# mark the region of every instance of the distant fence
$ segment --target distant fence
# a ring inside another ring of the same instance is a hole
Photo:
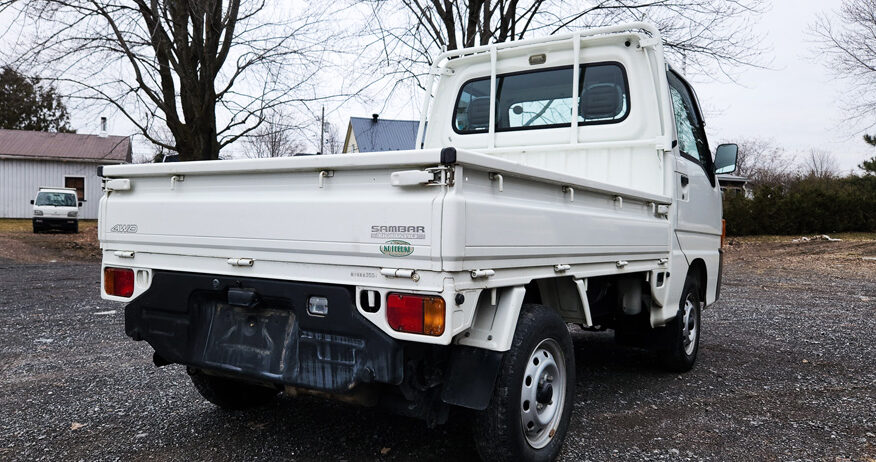
[[[795,179],[784,185],[761,185],[754,188],[752,199],[740,194],[726,193],[724,199],[724,217],[727,222],[727,234],[732,235],[746,235],[773,234],[784,235],[847,232],[876,232],[876,176],[871,175],[862,177],[828,178],[818,178],[808,177]]]

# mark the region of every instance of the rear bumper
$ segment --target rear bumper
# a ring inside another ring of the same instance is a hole
[[[400,384],[403,378],[403,346],[362,317],[356,310],[352,288],[346,286],[162,271],[154,271],[151,287],[125,308],[125,331],[134,340],[145,340],[167,361],[262,381],[334,392],[345,392],[360,383],[374,382]],[[306,304],[310,296],[327,297],[329,310],[325,317],[307,314]],[[240,293],[255,295],[241,299]],[[236,296],[229,297],[229,287]]]

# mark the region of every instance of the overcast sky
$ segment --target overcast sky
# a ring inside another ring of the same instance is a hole
[[[862,161],[874,155],[874,149],[862,141],[862,127],[852,127],[846,120],[849,114],[842,107],[842,99],[856,90],[839,79],[819,60],[809,28],[820,12],[836,12],[841,4],[840,0],[774,0],[772,8],[762,18],[757,27],[765,36],[764,45],[769,48],[770,70],[749,69],[739,73],[739,84],[706,82],[700,77],[695,78],[699,98],[706,111],[707,125],[712,143],[750,137],[770,138],[792,152],[803,153],[812,147],[832,152],[844,172],[853,169]]]
[[[720,141],[729,141],[754,137],[769,139],[799,156],[811,148],[827,150],[833,153],[842,171],[851,171],[858,163],[874,154],[874,149],[861,141],[862,127],[849,126],[841,103],[842,97],[856,91],[829,71],[819,60],[808,30],[819,13],[837,11],[841,0],[774,0],[770,9],[761,17],[756,26],[763,35],[769,69],[741,69],[736,74],[737,82],[717,81],[701,76],[691,76],[705,110],[709,134],[713,147]],[[328,119],[338,125],[343,138],[349,116],[367,116],[380,110],[382,104],[353,102],[328,113]],[[386,118],[417,118],[418,112],[406,97],[388,102],[381,115]],[[73,113],[73,126],[81,133],[96,133],[98,129],[97,115]],[[134,132],[133,126],[118,115],[110,119],[110,134],[128,135]],[[135,150],[148,150],[147,143],[137,142]],[[238,151],[233,145],[229,151]],[[0,27],[4,18],[0,15]]]
[[[862,161],[876,154],[875,150],[861,140],[862,128],[849,127],[840,101],[841,97],[855,90],[836,78],[818,59],[809,29],[819,13],[836,12],[841,4],[840,0],[774,0],[771,7],[757,22],[758,32],[764,36],[765,62],[769,62],[768,69],[740,69],[735,75],[737,83],[730,82],[725,78],[717,82],[706,76],[690,76],[706,113],[708,131],[713,150],[717,143],[755,137],[771,140],[798,156],[813,148],[832,151],[844,173],[853,169]],[[391,104],[382,116],[400,118],[418,118],[420,113],[404,105]],[[370,116],[374,108],[351,103],[345,116]],[[671,63],[678,68],[681,63]]]

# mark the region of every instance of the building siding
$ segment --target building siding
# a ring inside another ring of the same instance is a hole
[[[0,218],[32,218],[32,206],[30,202],[35,197],[39,187],[64,187],[64,176],[77,176],[85,178],[85,200],[80,210],[80,218],[89,219],[97,219],[100,199],[103,193],[100,179],[97,175],[97,162],[52,161],[0,158]]]

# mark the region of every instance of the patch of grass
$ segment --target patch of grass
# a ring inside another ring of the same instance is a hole
[[[23,232],[28,230],[32,230],[32,220],[28,219],[0,219],[0,232]]]
[[[0,233],[9,233],[32,232],[32,219],[15,219],[5,218],[0,220]],[[80,231],[88,230],[97,227],[97,220],[79,220],[79,227]]]

